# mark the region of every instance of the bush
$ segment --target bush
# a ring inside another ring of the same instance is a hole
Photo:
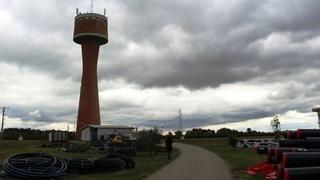
[[[235,136],[229,136],[228,139],[229,145],[233,147],[234,149],[235,150],[238,140]]]
[[[147,130],[143,130],[138,132],[137,145],[137,150],[140,151],[151,151],[155,146],[161,142],[162,136],[159,132],[159,129],[157,128],[152,128],[154,129]]]

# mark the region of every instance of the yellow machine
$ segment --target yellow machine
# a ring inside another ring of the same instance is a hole
[[[117,137],[116,135],[112,141],[113,143],[122,144],[123,142],[123,137],[121,135],[117,135]]]

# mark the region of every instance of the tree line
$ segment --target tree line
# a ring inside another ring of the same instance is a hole
[[[7,128],[4,130],[4,134],[3,139],[10,140],[17,140],[19,136],[22,136],[24,140],[48,140],[49,134],[51,131],[55,131],[53,130],[43,130],[27,128]],[[69,139],[74,139],[74,132],[68,132],[68,135]]]
[[[248,127],[246,132],[230,129],[226,128],[222,128],[216,131],[215,130],[198,128],[193,128],[192,130],[188,130],[185,134],[184,138],[205,138],[224,137],[228,137],[233,136],[240,137],[267,136],[272,136],[275,134],[272,132],[261,132],[253,130],[252,130],[249,128]],[[182,134],[181,131],[176,131],[175,134],[179,136],[183,135]]]
[[[207,138],[224,137],[228,137],[232,136],[239,137],[262,136],[272,136],[275,134],[272,132],[261,132],[249,129],[248,127],[246,132],[234,130],[226,128],[222,128],[216,131],[215,130],[198,128],[194,128],[186,132],[184,136],[186,138]],[[48,140],[49,132],[53,131],[55,130],[43,130],[27,128],[7,128],[4,130],[4,134],[3,138],[9,140],[17,140],[19,136],[23,136],[23,139],[28,140]],[[149,130],[143,130],[139,131],[138,136],[146,137],[148,139],[142,139],[145,141],[150,139],[155,140],[150,137],[157,137],[157,142],[160,137],[156,134],[160,134],[158,128],[154,128]],[[174,134],[170,132],[167,134],[173,137],[179,138],[184,134],[180,131],[176,131]],[[69,132],[68,134],[70,140],[74,139],[75,132]]]

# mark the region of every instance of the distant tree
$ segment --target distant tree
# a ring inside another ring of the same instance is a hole
[[[189,130],[185,133],[185,138],[212,138],[216,136],[216,134],[214,130],[207,129],[203,129],[199,128],[200,129],[193,128],[195,129]]]
[[[247,132],[246,130],[248,136],[250,136],[252,131],[251,128],[247,128]]]
[[[171,131],[169,131],[166,136],[173,137],[173,135]]]
[[[54,131],[52,130],[43,130],[27,128],[6,128],[5,131],[4,135],[4,139],[11,140],[17,140],[19,136],[23,136],[23,139],[26,140],[48,140],[48,136],[50,131]],[[75,139],[74,138],[75,132],[68,132],[68,134],[69,140]]]
[[[175,136],[177,139],[181,139],[182,135],[183,135],[181,131],[179,130],[175,132]]]
[[[256,136],[273,136],[272,132],[260,132],[253,130],[249,128],[244,132],[239,131],[226,128],[222,128],[218,130],[215,132],[214,130],[197,128],[194,128],[191,130],[186,131],[185,136],[185,138],[204,138],[223,137],[228,137],[232,135],[233,136],[237,137]]]
[[[235,136],[237,133],[236,134],[237,131],[226,128],[222,128],[218,130],[216,134],[218,137],[227,137],[233,135],[231,136]]]

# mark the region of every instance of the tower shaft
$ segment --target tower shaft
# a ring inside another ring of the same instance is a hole
[[[78,111],[77,126],[77,132],[79,132],[79,129],[89,124],[94,125],[100,125],[100,115],[99,100],[98,89],[97,70],[97,66],[99,50],[99,44],[93,41],[86,41],[82,42],[81,46],[82,52],[82,58],[83,68],[81,85],[79,105]]]

